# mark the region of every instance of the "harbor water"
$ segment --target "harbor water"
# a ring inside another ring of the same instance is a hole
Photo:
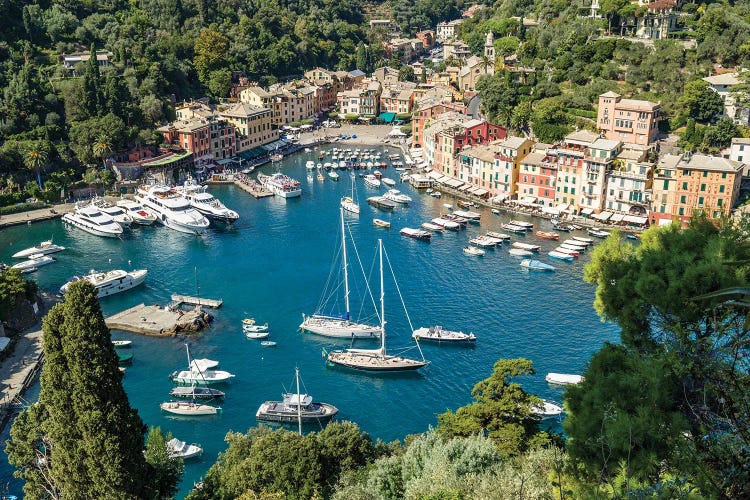
[[[167,305],[173,293],[224,300],[209,329],[191,337],[154,338],[113,330],[112,338],[132,340],[133,364],[127,367],[123,382],[131,403],[149,426],[159,426],[184,441],[201,444],[205,451],[200,461],[187,463],[179,497],[184,496],[225,448],[224,435],[229,431],[243,432],[256,425],[255,412],[264,400],[279,399],[284,388],[293,390],[295,367],[299,367],[304,391],[339,408],[338,420],[352,420],[375,438],[391,441],[436,425],[436,414],[470,403],[473,384],[489,375],[497,359],[523,357],[532,360],[537,374],[520,380],[525,390],[560,403],[563,389],[545,383],[546,372],[582,373],[591,354],[606,341],[618,341],[617,326],[601,322],[593,309],[594,287],[581,280],[588,254],[569,264],[546,257],[558,242],[539,239],[532,233],[512,238],[543,246],[538,258],[557,267],[555,272],[528,271],[520,267],[520,259],[508,254],[509,242],[479,257],[463,254],[469,238],[489,230],[502,232],[500,225],[511,217],[481,208],[481,224],[469,224],[465,230],[434,235],[429,243],[402,237],[398,230],[406,226],[415,228],[446,211],[444,204],[457,201],[449,197],[433,198],[400,182],[396,187],[414,199],[409,205],[386,213],[366,204],[366,198],[379,193],[356,176],[355,185],[361,214],[344,216],[377,301],[379,292],[376,258],[377,239],[381,237],[413,327],[440,325],[447,329],[474,333],[478,337],[474,347],[421,344],[428,366],[415,374],[379,376],[326,367],[321,350],[350,346],[350,341],[337,341],[298,331],[303,313],[312,314],[320,300],[340,243],[339,200],[352,192],[349,172],[340,171],[341,181],[319,180],[305,172],[305,161],[317,160],[316,151],[284,158],[279,168],[302,183],[303,195],[297,199],[268,198],[257,200],[233,185],[211,187],[211,192],[242,217],[232,228],[212,228],[202,236],[186,235],[161,226],[133,228],[121,240],[97,237],[53,221],[5,229],[0,232],[0,261],[10,264],[12,253],[51,238],[67,250],[53,255],[58,260],[30,275],[45,289],[56,291],[70,276],[113,269],[149,269],[144,286],[100,300],[105,316],[141,303]],[[224,389],[223,413],[213,417],[173,418],[161,413],[159,403],[169,400],[170,372],[187,367],[186,342],[193,357],[220,360],[220,367],[237,375]],[[385,282],[388,351],[419,358],[408,321],[388,267]],[[353,316],[373,315],[372,299],[363,295],[364,282],[357,255],[349,248]],[[241,320],[249,317],[268,324],[275,347],[266,347],[242,335]],[[3,455],[0,482],[10,482],[11,492],[19,495],[21,486]],[[535,223],[535,229],[552,230],[549,221],[518,216]],[[391,222],[390,230],[372,226],[374,216]],[[391,167],[382,170],[384,176],[398,181],[399,174]],[[357,341],[357,347],[376,347],[374,341]],[[269,164],[261,169],[268,173],[278,168]]]

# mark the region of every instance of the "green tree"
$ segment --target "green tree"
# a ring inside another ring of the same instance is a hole
[[[35,282],[24,279],[23,274],[18,270],[12,268],[0,273],[0,321],[8,320],[10,314],[16,307],[18,303],[24,299],[34,302],[37,291],[37,287]]]
[[[64,303],[56,305],[45,318],[43,324],[43,344],[45,360],[41,376],[41,390],[38,403],[23,412],[13,424],[7,448],[10,463],[19,469],[16,474],[26,480],[24,490],[28,498],[144,498],[153,486],[153,476],[148,469],[143,451],[145,427],[137,413],[130,405],[121,384],[122,374],[118,368],[118,359],[111,342],[109,331],[105,324],[93,285],[84,280],[70,285]]]
[[[105,134],[100,134],[95,141],[92,146],[92,151],[95,156],[99,158],[105,170],[106,168],[106,164],[105,160],[108,155],[112,152],[112,145],[110,140]]]
[[[104,113],[104,98],[102,89],[101,78],[96,52],[93,43],[90,49],[89,59],[85,64],[82,84],[83,90],[83,101],[81,105],[89,117],[97,117]]]
[[[723,108],[723,101],[719,94],[711,89],[708,83],[702,80],[696,80],[686,84],[683,92],[678,101],[678,105],[684,108],[689,116],[700,122],[706,123],[722,112]]]
[[[398,77],[399,81],[416,82],[416,78],[413,67],[409,65],[404,65],[399,69],[399,73]]]
[[[519,384],[511,381],[515,377],[534,374],[531,361],[521,358],[508,360],[502,359],[496,362],[491,376],[475,385],[472,391],[473,403],[460,408],[454,413],[450,410],[438,416],[437,434],[447,438],[476,435],[481,432],[486,432],[488,436],[496,445],[503,456],[516,456],[529,449],[542,445],[548,441],[547,433],[539,430],[539,421],[530,411],[532,405],[542,402],[538,398],[525,392]]]
[[[47,164],[49,156],[49,147],[47,143],[43,141],[36,141],[27,148],[24,157],[24,165],[35,173],[40,190],[43,188],[41,180],[41,171]]]
[[[703,137],[703,141],[707,146],[712,148],[721,149],[729,146],[733,138],[742,136],[741,135],[739,130],[730,117],[723,117],[713,126],[707,128]]]
[[[149,431],[146,441],[146,445],[144,455],[153,477],[153,490],[148,493],[149,498],[160,499],[173,498],[177,490],[177,486],[182,476],[184,469],[183,459],[170,457],[166,443],[173,438],[172,433],[167,433],[166,438],[163,434],[160,427],[152,427]]]
[[[481,96],[481,105],[483,113],[488,117],[489,121],[509,126],[513,111],[518,102],[518,96],[515,86],[509,82],[509,75],[505,72],[498,72],[493,75],[488,75],[482,76],[476,86],[477,90]]]
[[[226,65],[228,52],[230,45],[230,39],[222,33],[212,29],[204,29],[195,41],[193,62],[200,81],[206,85],[208,84],[211,72],[220,69]]]
[[[207,83],[208,90],[213,97],[217,99],[225,98],[229,95],[229,91],[231,87],[231,71],[224,69],[219,70],[210,71],[209,79]]]

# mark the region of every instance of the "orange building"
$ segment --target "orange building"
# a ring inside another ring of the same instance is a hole
[[[424,130],[432,119],[440,114],[452,111],[465,114],[468,108],[463,104],[458,102],[454,103],[438,102],[433,101],[423,105],[418,110],[415,118],[412,123],[413,129],[412,128],[413,144],[416,147],[424,147],[424,138],[423,134]]]
[[[661,116],[660,104],[642,100],[624,99],[619,94],[610,91],[600,96],[597,117],[597,128],[604,133],[607,139],[628,143],[632,143],[640,145],[647,145],[655,141],[658,136],[658,127]]]

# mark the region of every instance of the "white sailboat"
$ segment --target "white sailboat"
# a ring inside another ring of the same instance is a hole
[[[201,369],[200,362],[197,366],[190,360],[189,346],[185,344],[188,360],[188,370],[176,371],[169,376],[175,382],[185,384],[208,385],[228,382],[235,375],[222,370],[206,369]]]
[[[348,272],[345,231],[343,212],[343,208],[340,208],[343,280],[344,288],[345,312],[341,315],[331,315],[321,314],[320,310],[311,316],[306,316],[303,312],[303,321],[299,327],[303,332],[307,331],[328,337],[343,338],[376,338],[381,327],[354,322],[350,319],[350,313]]]
[[[331,351],[327,356],[327,362],[349,368],[371,372],[384,372],[411,371],[419,369],[428,364],[424,359],[420,360],[407,358],[400,356],[388,355],[386,351],[386,344],[384,300],[383,265],[383,255],[382,240],[379,239],[380,281],[381,292],[380,297],[381,310],[380,315],[381,322],[380,331],[380,347],[376,349],[350,349]]]
[[[352,191],[351,196],[342,197],[341,202],[341,207],[345,210],[351,213],[356,214],[360,214],[360,207],[356,200],[355,193],[355,189],[354,178],[352,175],[351,179],[352,185]]]

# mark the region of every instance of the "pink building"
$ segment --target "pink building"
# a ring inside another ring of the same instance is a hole
[[[610,140],[641,145],[647,145],[655,141],[658,136],[658,127],[661,116],[660,109],[660,104],[648,101],[629,99],[623,99],[621,95],[611,91],[600,95],[597,119],[597,128]]]

